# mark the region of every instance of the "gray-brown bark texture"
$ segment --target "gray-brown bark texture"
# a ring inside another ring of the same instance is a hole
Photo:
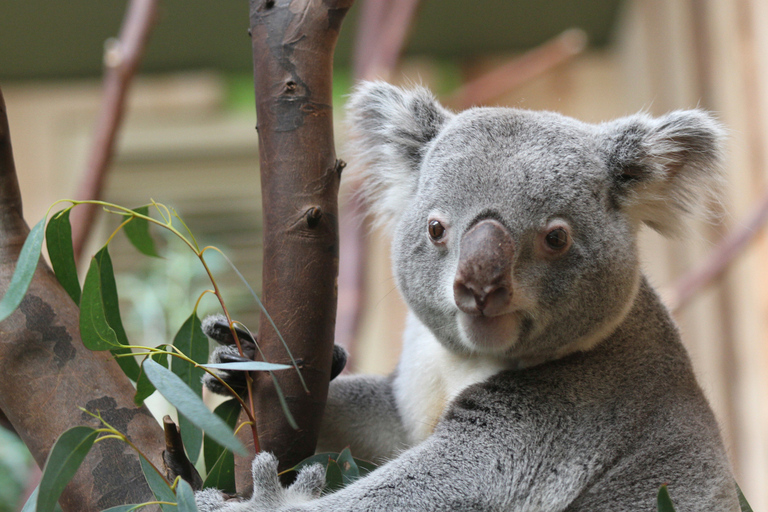
[[[124,433],[160,467],[163,444],[162,430],[146,409],[134,407],[132,400],[134,389],[108,352],[90,352],[81,342],[78,324],[79,310],[41,258],[30,287],[19,308],[0,325],[0,408],[27,445],[38,464],[42,467],[54,442],[62,432],[76,425],[100,426],[95,420],[81,411],[81,407],[93,412],[99,411],[105,420]],[[95,445],[60,499],[64,511],[98,511],[115,505],[153,500],[142,475],[138,455],[123,442],[108,439]],[[0,296],[5,294],[29,229],[22,216],[22,206],[13,158],[5,105],[0,92]]]
[[[332,110],[332,66],[334,49],[341,23],[353,0],[252,0],[250,13],[264,216],[263,302],[298,361],[310,392],[306,393],[294,371],[277,372],[277,377],[300,429],[296,432],[289,425],[279,405],[277,395],[268,374],[255,374],[255,408],[261,449],[275,453],[281,461],[281,469],[291,466],[313,453],[328,388],[336,310],[338,259],[337,195],[342,165],[335,157]],[[288,362],[288,356],[270,323],[262,316],[259,332],[259,341],[268,362]],[[238,472],[238,489],[250,487],[250,473],[241,466]]]

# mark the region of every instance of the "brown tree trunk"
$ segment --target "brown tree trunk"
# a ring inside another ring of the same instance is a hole
[[[293,431],[279,406],[278,397],[268,374],[255,374],[255,408],[261,449],[275,453],[281,461],[281,468],[289,467],[313,453],[328,389],[336,309],[336,279],[338,271],[338,221],[337,196],[342,163],[336,159],[333,140],[332,93],[332,60],[339,27],[353,0],[251,0],[250,21],[252,37],[264,218],[263,302],[301,367],[309,392],[304,390],[296,373],[292,371],[277,372],[277,377],[300,429]],[[262,315],[259,332],[259,341],[268,362],[288,362],[289,358],[268,320]],[[241,468],[238,472],[238,489],[250,488],[249,473]]]
[[[78,325],[79,311],[41,258],[30,287],[19,308],[0,324],[0,408],[24,441],[41,468],[54,442],[63,431],[77,425],[99,426],[95,420],[81,411],[79,407],[101,414],[106,421],[127,435],[160,467],[163,444],[162,431],[146,408],[136,408],[132,401],[134,389],[108,352],[90,352],[81,342]],[[121,504],[153,500],[142,474],[138,457],[127,445],[115,440],[106,440],[95,445],[62,495],[60,503],[65,511],[96,511]],[[22,207],[13,158],[5,106],[0,92],[0,296],[5,294],[29,229],[22,216]]]

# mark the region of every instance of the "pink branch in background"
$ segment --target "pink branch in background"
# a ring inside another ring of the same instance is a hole
[[[117,135],[123,118],[128,91],[143,54],[157,15],[158,0],[131,0],[122,25],[119,38],[105,48],[105,60],[106,72],[103,84],[103,94],[92,147],[86,169],[75,197],[79,200],[96,200],[101,198],[106,175],[112,160]],[[72,217],[73,242],[76,260],[80,259],[95,220],[98,209],[96,205],[83,205],[73,210]]]
[[[531,80],[566,62],[583,51],[587,44],[587,35],[582,29],[568,29],[553,39],[501,65],[489,72],[463,85],[444,100],[446,104],[458,110],[462,110],[473,106],[486,104]]]
[[[361,6],[361,13],[357,28],[355,50],[353,58],[354,71],[356,79],[389,78],[396,68],[418,10],[419,0],[366,0]],[[340,260],[338,284],[338,299],[335,342],[349,350],[350,358],[347,368],[353,368],[354,346],[362,317],[365,295],[364,271],[366,259],[365,229],[363,219],[365,215],[364,207],[355,193],[353,184],[353,191],[341,206],[340,225]]]
[[[688,304],[693,297],[704,288],[720,278],[737,257],[744,252],[747,247],[757,236],[768,220],[768,192],[765,192],[757,206],[740,227],[730,232],[715,248],[702,264],[682,276],[665,295],[665,301],[672,311],[676,312]]]

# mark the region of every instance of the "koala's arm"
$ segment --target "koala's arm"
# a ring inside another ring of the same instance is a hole
[[[523,447],[522,442],[500,443],[494,433],[465,424],[460,431],[452,429],[434,435],[363,478],[329,495],[318,497],[323,484],[324,472],[320,466],[299,476],[290,488],[282,488],[276,475],[277,461],[271,454],[260,453],[254,460],[253,470],[255,495],[249,500],[241,502],[223,502],[217,491],[209,490],[196,494],[199,512],[367,512],[382,511],[457,512],[503,510],[544,510],[556,512],[565,510],[582,489],[590,475],[589,466],[545,459],[531,459],[529,449],[540,455],[542,446]],[[547,436],[539,436],[538,441],[549,443]]]
[[[318,443],[318,451],[340,451],[348,445],[355,457],[379,463],[395,456],[407,447],[406,433],[396,406],[391,376],[354,375],[340,377],[331,382]]]
[[[481,457],[467,457],[466,451],[446,439],[431,438],[363,478],[334,493],[318,498],[324,479],[324,472],[319,464],[309,471],[303,471],[291,487],[283,489],[276,476],[277,461],[271,454],[261,453],[253,461],[254,495],[250,500],[241,502],[224,502],[216,491],[208,490],[195,494],[199,512],[328,512],[418,511],[422,512],[485,511],[504,503],[502,496],[494,491],[502,490],[493,474],[494,467]]]

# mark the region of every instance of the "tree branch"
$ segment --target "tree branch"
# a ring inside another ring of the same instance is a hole
[[[103,84],[103,94],[92,147],[86,170],[82,178],[76,198],[80,200],[101,200],[105,179],[113,156],[117,135],[124,115],[127,95],[134,75],[138,67],[156,17],[158,0],[131,0],[123,22],[118,40],[105,49],[105,65],[107,69]],[[97,205],[87,204],[74,209],[71,216],[74,249],[76,261],[80,261],[99,208]]]
[[[333,53],[341,23],[353,0],[251,0],[250,9],[264,222],[263,302],[297,360],[301,360],[302,373],[310,391],[306,393],[294,371],[277,372],[277,378],[299,427],[297,432],[291,428],[278,403],[278,397],[269,374],[254,374],[255,411],[261,448],[277,454],[283,469],[293,465],[314,452],[329,382],[336,310],[336,279],[338,271],[338,218],[337,195],[342,164],[335,157],[331,103]],[[268,321],[262,314],[258,339],[267,360],[278,363],[289,360],[286,352]],[[238,469],[238,489],[246,489],[250,480],[248,470]]]
[[[157,464],[161,463],[162,431],[146,408],[136,408],[132,401],[134,389],[109,353],[90,351],[83,346],[79,333],[79,310],[41,258],[29,289],[19,308],[0,324],[0,366],[4,375],[0,381],[0,407],[31,452],[37,463],[42,467],[54,442],[63,431],[76,425],[93,424],[94,419],[80,411],[79,407],[100,412],[103,418],[126,433]],[[99,510],[124,503],[136,503],[153,499],[144,479],[137,454],[119,441],[107,441],[94,447],[62,495],[60,503],[65,511]],[[5,294],[29,229],[22,216],[21,199],[14,164],[5,105],[0,92],[0,296]]]
[[[445,99],[445,103],[458,110],[462,110],[473,106],[486,104],[511,90],[565,62],[583,51],[587,42],[587,37],[585,32],[579,29],[568,29],[555,38],[501,65],[489,72],[465,84]]]
[[[739,228],[731,232],[719,243],[702,264],[682,276],[664,296],[670,309],[675,312],[687,305],[692,298],[704,288],[722,276],[735,259],[739,256],[761,231],[768,220],[768,192],[765,192],[753,211]]]

